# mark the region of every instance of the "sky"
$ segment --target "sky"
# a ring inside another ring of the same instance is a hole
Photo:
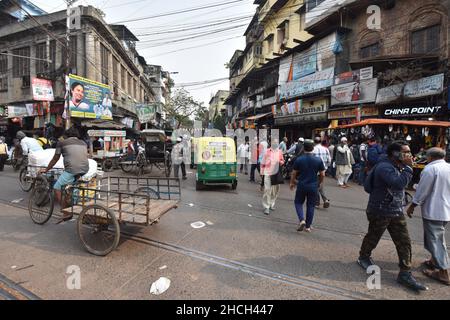
[[[101,9],[107,15],[103,18],[110,24],[118,23],[126,25],[140,40],[137,44],[137,50],[146,60],[148,64],[161,65],[165,71],[176,73],[171,75],[177,85],[188,84],[186,88],[197,101],[204,102],[207,107],[211,98],[217,90],[229,90],[229,80],[223,80],[213,83],[201,83],[208,80],[225,78],[229,77],[229,70],[224,66],[231,58],[235,50],[245,48],[245,39],[243,35],[250,20],[255,11],[254,0],[194,0],[190,1],[180,0],[79,0],[74,5],[91,5]],[[65,0],[32,0],[33,3],[48,12],[55,12],[65,9]],[[192,11],[137,21],[125,21],[192,9]],[[184,41],[179,40],[192,37],[197,37]],[[196,9],[206,6],[210,7],[200,10]],[[196,86],[189,85],[201,82]],[[205,28],[205,24],[211,25]]]

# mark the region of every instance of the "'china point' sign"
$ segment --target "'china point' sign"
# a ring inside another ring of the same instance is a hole
[[[384,114],[385,116],[392,117],[410,116],[421,115],[433,115],[437,114],[441,111],[442,107],[443,106],[439,106],[423,107],[420,106],[416,107],[403,107],[389,108],[385,109]]]

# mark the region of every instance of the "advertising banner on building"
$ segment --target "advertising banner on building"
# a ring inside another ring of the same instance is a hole
[[[418,98],[440,94],[444,91],[444,74],[441,74],[433,76],[424,78],[390,86],[382,88],[378,91],[376,102],[378,104],[384,104],[394,102],[402,97],[413,99],[414,98]]]
[[[439,74],[432,76],[407,82],[404,89],[404,93],[405,97],[412,98],[416,98],[439,94],[443,92],[444,88],[444,74]]]
[[[327,88],[332,86],[334,79],[334,68],[330,68],[323,70],[294,81],[284,83],[280,84],[279,95],[280,100],[293,98],[301,96],[307,94],[316,92]]]
[[[28,116],[28,112],[26,107],[24,106],[9,106],[7,107],[8,111],[8,118],[19,118],[26,117]]]
[[[364,80],[360,82],[353,82],[345,84],[334,86],[331,89],[331,105],[349,105],[365,103],[372,103],[376,101],[378,83],[378,79],[372,79],[370,80]]]
[[[286,83],[289,79],[290,68],[291,68],[293,56],[291,55],[281,59],[280,61],[279,72],[279,80],[278,84],[280,85]]]
[[[335,78],[334,84],[337,85],[354,82],[359,82],[362,80],[369,80],[373,78],[373,67],[369,67],[367,68],[361,69],[347,72],[337,75]]]
[[[34,78],[32,80],[32,84],[33,100],[38,101],[54,101],[54,96],[52,84],[52,81],[44,79]]]
[[[301,78],[316,72],[317,70],[317,43],[305,51],[294,54],[293,59],[293,80],[297,80]]]
[[[69,109],[72,117],[85,118],[99,119],[112,120],[112,104],[110,87],[104,84],[100,83],[74,75],[69,75]]]
[[[156,104],[151,104],[153,105],[147,104],[139,104],[141,105],[136,105],[136,113],[140,122],[143,123],[147,123],[154,119],[156,114]]]
[[[334,110],[330,110],[328,113],[328,119],[330,120],[341,119],[349,119],[358,118],[358,108],[354,107],[350,109]],[[360,112],[360,116],[361,118],[366,117],[375,117],[379,115],[379,111],[378,107],[374,106],[370,106],[372,107],[363,107]]]

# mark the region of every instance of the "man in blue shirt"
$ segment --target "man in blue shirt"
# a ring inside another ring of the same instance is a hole
[[[304,147],[305,154],[296,160],[293,167],[293,172],[291,176],[290,189],[294,191],[296,184],[297,177],[298,178],[296,195],[295,200],[295,206],[297,213],[300,222],[297,231],[302,231],[311,232],[311,226],[313,221],[315,206],[318,194],[319,185],[323,183],[325,172],[325,167],[322,160],[313,154],[314,146],[314,142],[311,140],[305,140]],[[305,222],[303,206],[306,199],[307,205],[306,221]]]

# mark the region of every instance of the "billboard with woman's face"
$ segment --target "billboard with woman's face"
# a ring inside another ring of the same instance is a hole
[[[72,117],[99,119],[112,120],[112,104],[110,87],[104,84],[100,83],[74,75],[69,75],[69,103],[68,108]]]

